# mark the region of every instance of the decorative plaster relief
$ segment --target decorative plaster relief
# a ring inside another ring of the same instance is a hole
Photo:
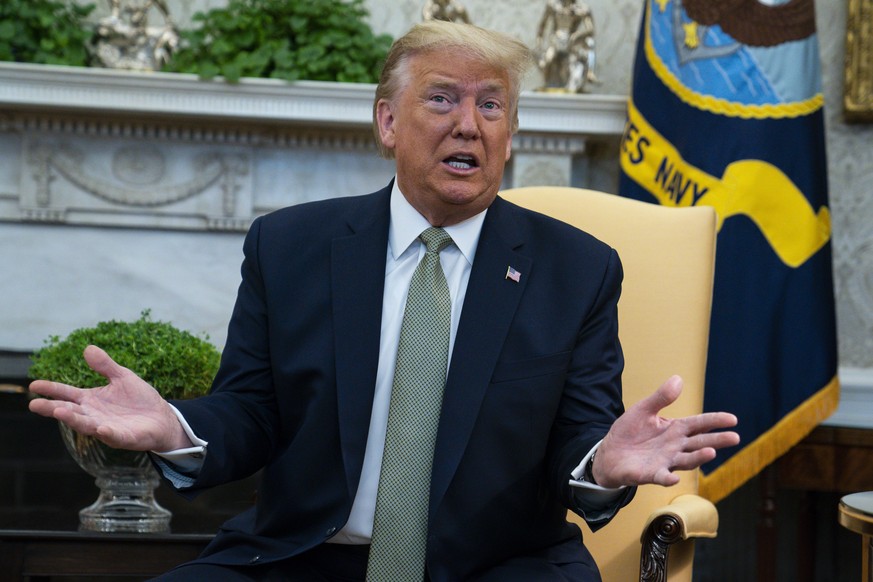
[[[505,184],[504,187],[519,187],[539,185],[568,186],[572,185],[572,180],[574,160],[584,155],[586,151],[586,139],[580,136],[544,134],[524,135],[515,135],[513,142],[513,155],[511,163],[512,184]]]
[[[532,160],[526,164],[520,164],[515,173],[515,182],[512,186],[519,187],[548,185],[555,186],[570,186],[569,179],[570,171],[563,159],[549,159],[539,155],[538,159]]]
[[[113,156],[112,165],[112,172],[115,177],[122,182],[141,186],[153,184],[163,178],[166,168],[166,162],[164,154],[155,146],[148,144],[138,144],[130,147],[120,147]]]
[[[252,216],[251,155],[247,149],[228,146],[181,144],[163,144],[163,148],[137,140],[116,138],[103,140],[60,134],[42,133],[27,136],[24,142],[27,170],[21,174],[20,207],[22,220],[76,224],[133,225],[160,228],[180,228],[231,230],[242,230],[248,227]]]

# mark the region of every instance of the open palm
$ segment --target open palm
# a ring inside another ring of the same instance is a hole
[[[61,421],[77,432],[85,435],[94,436],[109,446],[133,450],[152,450],[161,452],[191,446],[189,441],[172,409],[156,390],[128,369],[119,365],[103,350],[95,346],[89,346],[84,353],[85,360],[92,369],[105,377],[109,381],[105,386],[88,389],[83,389],[47,380],[37,380],[30,384],[30,391],[45,397],[31,400],[29,407],[32,412]]]
[[[683,385],[681,377],[672,376],[651,395],[631,406],[613,425],[597,451],[593,469],[595,481],[606,488],[654,483],[666,486],[677,484],[680,478],[673,471],[694,469],[714,458],[717,449],[738,444],[739,436],[736,432],[720,430],[735,426],[738,420],[734,415],[722,412],[700,414],[676,419],[660,417],[660,411],[678,399]]]

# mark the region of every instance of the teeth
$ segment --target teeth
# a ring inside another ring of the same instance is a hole
[[[465,155],[457,155],[450,157],[447,161],[447,163],[454,168],[459,169],[469,169],[474,167],[475,163],[473,156]]]

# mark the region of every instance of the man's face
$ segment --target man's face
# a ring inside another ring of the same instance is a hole
[[[480,212],[489,206],[498,192],[505,164],[511,154],[511,126],[510,79],[506,71],[496,69],[473,57],[461,55],[456,51],[445,49],[416,55],[407,62],[408,81],[391,102],[382,99],[377,105],[377,117],[382,143],[395,153],[398,185],[411,204],[435,226],[446,226],[458,223]]]

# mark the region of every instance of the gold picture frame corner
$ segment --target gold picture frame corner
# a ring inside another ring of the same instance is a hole
[[[848,0],[846,35],[843,111],[844,120],[848,123],[866,123],[873,122],[873,0]]]

